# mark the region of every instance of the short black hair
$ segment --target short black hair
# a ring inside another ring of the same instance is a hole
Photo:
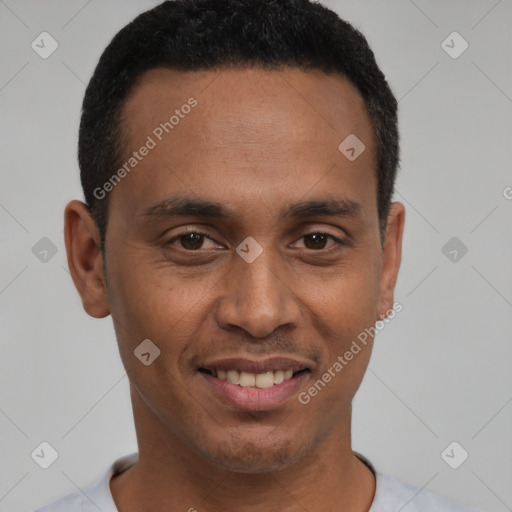
[[[120,166],[125,142],[121,128],[123,106],[129,92],[146,71],[156,68],[170,68],[182,71],[215,70],[230,67],[255,67],[278,70],[287,66],[339,74],[348,79],[360,92],[372,122],[377,148],[377,195],[380,232],[383,241],[399,161],[398,104],[364,36],[355,28],[332,11],[319,3],[306,0],[168,0],[139,15],[117,33],[102,54],[86,90],[82,107],[78,147],[78,158],[85,201],[99,229],[103,252],[108,218],[108,196],[99,199],[94,191],[103,186]]]

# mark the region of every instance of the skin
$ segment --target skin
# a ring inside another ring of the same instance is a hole
[[[126,157],[141,146],[156,127],[192,96],[199,104],[110,192],[105,260],[100,250],[98,229],[83,202],[72,200],[65,209],[65,237],[70,271],[87,313],[96,318],[112,315],[122,360],[129,378],[139,452],[139,462],[111,481],[111,491],[120,512],[179,510],[217,511],[368,511],[376,491],[374,474],[351,452],[351,402],[366,372],[373,340],[305,406],[297,400],[298,393],[308,389],[350,346],[357,336],[391,310],[400,260],[405,211],[401,202],[392,203],[383,247],[380,240],[377,207],[376,148],[371,122],[359,92],[344,77],[293,68],[275,72],[250,68],[195,72],[150,70],[127,97],[123,128],[127,136]],[[311,371],[297,393],[274,411],[243,412],[218,401],[194,365],[200,359],[264,355],[298,356],[312,362]],[[220,202],[234,212],[231,218],[161,217],[148,219],[141,215],[145,209],[175,194]],[[356,216],[316,216],[297,219],[279,217],[284,207],[304,199],[348,198],[361,206]],[[132,353],[144,338],[152,340],[162,353],[150,366],[144,366]],[[337,147],[352,132],[367,146],[364,152],[351,163]],[[250,265],[234,251],[248,235],[260,244],[264,252]],[[189,229],[209,234],[194,246],[189,239],[169,240]],[[347,241],[342,247],[331,239],[313,244],[311,233],[326,233]]]

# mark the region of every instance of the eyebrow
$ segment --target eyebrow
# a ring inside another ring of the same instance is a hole
[[[175,196],[163,200],[147,208],[136,216],[148,219],[178,217],[193,217],[227,219],[236,216],[236,213],[227,208],[222,203],[180,196]],[[359,203],[347,198],[325,198],[327,199],[307,200],[288,205],[281,213],[281,218],[299,218],[319,216],[357,217],[363,208]]]

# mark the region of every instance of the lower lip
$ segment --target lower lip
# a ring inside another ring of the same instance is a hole
[[[277,408],[297,392],[303,381],[309,376],[309,372],[305,371],[297,374],[290,379],[284,381],[280,384],[274,385],[268,388],[244,387],[224,381],[204,372],[198,372],[212,388],[217,396],[225,403],[235,408],[239,409],[255,411],[272,410]]]

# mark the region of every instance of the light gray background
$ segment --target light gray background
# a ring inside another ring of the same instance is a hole
[[[365,33],[399,101],[403,159],[395,196],[407,207],[403,262],[395,296],[404,309],[378,336],[368,373],[355,400],[353,428],[354,448],[369,457],[379,469],[415,485],[487,510],[512,511],[512,272],[511,201],[512,174],[509,167],[512,153],[512,2],[508,0],[449,1],[405,0],[341,1],[324,2]],[[100,55],[114,34],[137,14],[159,2],[151,1],[28,1],[0,0],[1,67],[0,90],[2,153],[0,203],[2,257],[0,299],[2,330],[0,365],[0,512],[28,511],[93,482],[118,457],[136,450],[127,379],[119,358],[111,319],[96,320],[86,316],[68,273],[62,231],[64,205],[73,198],[82,198],[76,156],[79,111],[85,87]],[[60,455],[47,471],[36,465],[29,454],[43,441],[48,441]],[[44,30],[58,40],[59,48],[45,61],[32,50],[31,42]],[[455,471],[439,455],[454,439],[469,452],[469,458]],[[450,58],[440,43],[455,30],[470,44],[458,59]],[[442,253],[442,246],[456,235],[469,249],[455,264]],[[44,264],[30,250],[44,236],[56,245],[58,253]]]

